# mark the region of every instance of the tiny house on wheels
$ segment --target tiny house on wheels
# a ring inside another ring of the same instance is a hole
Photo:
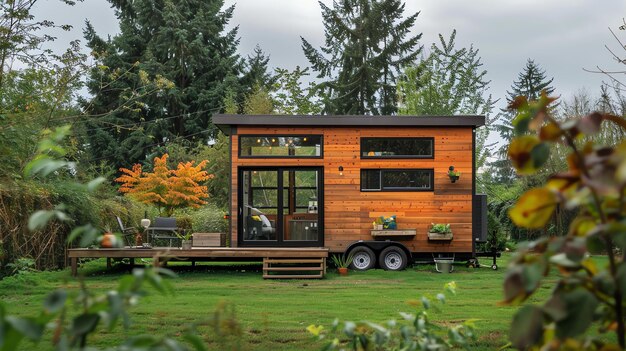
[[[475,130],[485,124],[485,116],[296,116],[274,115],[215,115],[212,120],[230,139],[231,197],[230,235],[232,247],[326,247],[333,254],[354,254],[353,268],[363,270],[378,267],[390,270],[403,270],[410,261],[432,261],[438,257],[477,261],[476,243],[486,240],[486,197],[476,194]]]

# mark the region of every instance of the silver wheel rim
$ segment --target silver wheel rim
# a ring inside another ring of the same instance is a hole
[[[403,263],[402,258],[400,254],[396,252],[391,252],[386,255],[384,259],[385,265],[388,269],[393,270],[397,270],[401,268]]]
[[[353,264],[355,268],[360,269],[366,269],[370,266],[371,260],[371,256],[364,252],[359,252],[354,256],[353,260]]]

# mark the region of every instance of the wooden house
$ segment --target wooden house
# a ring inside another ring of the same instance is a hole
[[[432,260],[437,257],[454,257],[458,260],[476,258],[476,242],[486,239],[486,197],[476,194],[475,131],[485,123],[484,116],[295,116],[273,115],[215,115],[212,120],[230,139],[231,172],[230,225],[231,247],[326,247],[333,253],[352,253],[354,257],[353,267],[357,269],[380,267],[393,270],[402,269],[412,260]],[[452,234],[428,234],[433,224],[448,224]],[[375,220],[381,217],[395,216],[395,227],[388,218],[386,229],[379,230]]]

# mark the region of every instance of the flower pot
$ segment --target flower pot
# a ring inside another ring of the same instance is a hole
[[[181,248],[184,250],[191,250],[192,248],[192,240],[181,240]]]
[[[118,241],[116,236],[112,233],[104,233],[102,237],[100,242],[100,246],[103,248],[112,248],[117,247],[117,243]]]
[[[377,230],[383,230],[383,224],[378,224],[377,226]]]
[[[346,267],[339,267],[338,270],[339,275],[343,276],[347,276],[348,274],[348,268]]]
[[[451,181],[451,183],[455,183],[460,177],[461,176],[454,175],[450,175],[449,177]]]
[[[428,240],[434,240],[447,241],[451,241],[453,238],[453,233],[444,233],[432,232],[428,232]]]

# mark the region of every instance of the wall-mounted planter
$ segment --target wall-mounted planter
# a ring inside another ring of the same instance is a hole
[[[460,175],[457,175],[449,174],[449,177],[451,181],[451,183],[455,183],[460,177]]]
[[[432,232],[428,232],[428,238],[429,240],[438,241],[451,241],[453,238],[453,233],[442,233]]]

